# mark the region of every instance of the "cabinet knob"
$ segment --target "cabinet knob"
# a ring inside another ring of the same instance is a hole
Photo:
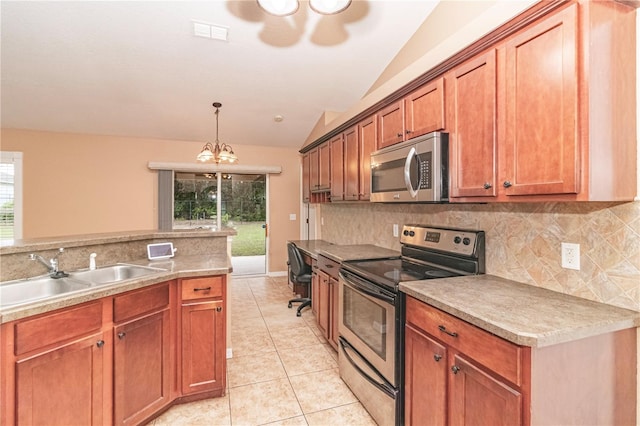
[[[457,374],[460,370],[460,367],[459,367],[455,365],[454,364],[451,368],[451,369],[453,373],[453,374]]]
[[[483,186],[484,189],[488,189],[492,188],[492,185],[488,182],[486,182]]]
[[[124,332],[119,332],[117,335],[119,339],[123,339],[126,335],[126,333]]]
[[[97,341],[96,345],[98,348],[102,348],[103,347],[105,343],[104,340],[101,340]]]
[[[512,183],[509,181],[505,181],[503,184],[504,188],[508,188],[512,186]]]
[[[221,306],[217,306],[219,307],[216,307],[216,312],[220,312],[222,311],[222,307]]]
[[[438,354],[434,354],[434,359],[437,363],[438,362],[442,359],[442,356]]]
[[[406,134],[410,134],[413,132],[410,130],[406,130],[405,132]]]
[[[397,133],[397,137],[401,137],[404,135],[401,133]]]

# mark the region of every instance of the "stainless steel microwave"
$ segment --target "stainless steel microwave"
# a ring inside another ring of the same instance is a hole
[[[449,181],[448,159],[449,155],[448,142],[448,133],[434,132],[371,153],[371,202],[405,202],[440,203],[448,201]]]

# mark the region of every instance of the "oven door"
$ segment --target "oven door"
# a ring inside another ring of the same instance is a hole
[[[339,334],[385,379],[393,386],[397,386],[395,378],[396,355],[395,350],[396,337],[395,316],[395,302],[398,295],[344,270],[340,270],[339,301]]]

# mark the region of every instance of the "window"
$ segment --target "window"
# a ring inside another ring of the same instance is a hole
[[[22,238],[22,153],[18,152],[0,152],[0,240],[4,242]]]

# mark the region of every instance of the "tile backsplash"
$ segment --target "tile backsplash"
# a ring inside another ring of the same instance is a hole
[[[315,216],[324,220],[320,238],[339,244],[372,243],[383,247],[400,250],[399,238],[393,236],[393,224],[414,223],[484,230],[486,234],[486,273],[491,274],[564,293],[617,306],[640,311],[640,202],[622,203],[568,203],[424,204],[337,203],[320,205]],[[580,243],[580,271],[563,269],[561,264],[561,242]]]

